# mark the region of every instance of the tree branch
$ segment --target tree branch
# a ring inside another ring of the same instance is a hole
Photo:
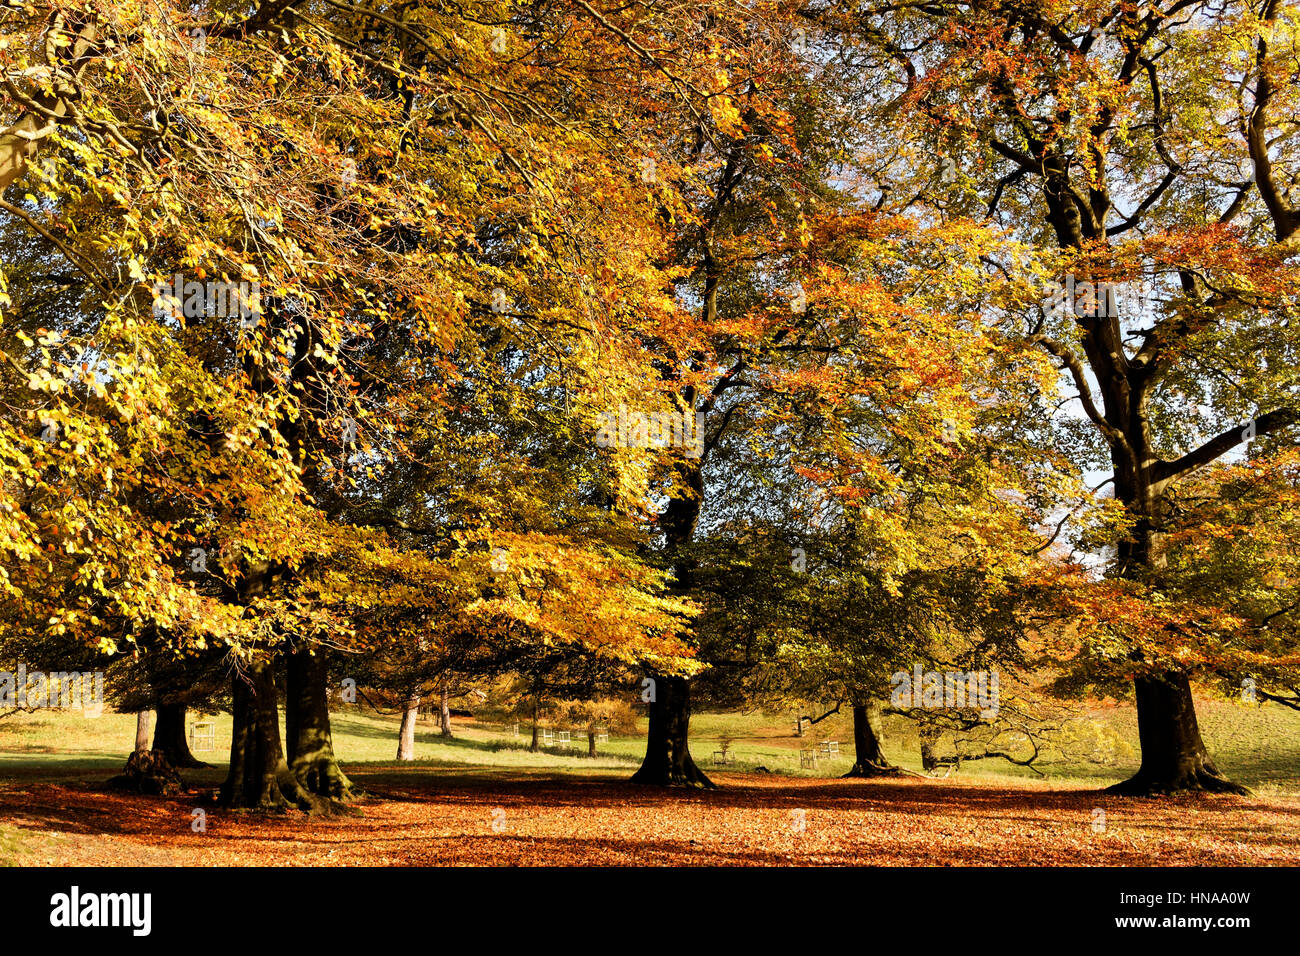
[[[1238,425],[1220,434],[1173,462],[1161,461],[1156,463],[1154,470],[1156,482],[1169,481],[1211,463],[1239,444],[1247,440],[1247,433],[1253,424],[1253,437],[1263,436],[1280,430],[1297,421],[1298,415],[1290,409],[1270,412],[1250,422]]]

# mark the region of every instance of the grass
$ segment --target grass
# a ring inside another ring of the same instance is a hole
[[[837,777],[852,764],[852,721],[843,711],[794,736],[794,715],[703,713],[692,718],[692,753],[705,772],[714,769],[712,756],[726,740],[735,760],[727,772],[752,772],[760,768],[791,777]],[[638,736],[612,736],[594,759],[586,757],[586,737],[575,732],[571,751],[553,747],[530,753],[528,725],[521,725],[518,738],[499,725],[455,718],[453,738],[440,737],[435,723],[422,719],[417,728],[415,764],[443,768],[520,770],[554,774],[631,776],[644,754],[644,717]],[[75,712],[45,711],[0,719],[0,776],[19,775],[52,780],[80,778],[89,771],[118,771],[134,739],[135,715],[106,712],[94,719]],[[1300,794],[1300,713],[1279,706],[1253,707],[1225,701],[1200,700],[1198,708],[1203,735],[1221,770],[1263,793]],[[1050,782],[1103,786],[1123,779],[1138,768],[1136,717],[1132,706],[1093,706],[1086,714],[1090,743],[1072,755],[1044,759],[1039,767]],[[394,764],[398,718],[348,704],[333,714],[335,750],[344,764]],[[920,772],[919,741],[914,724],[901,717],[886,717],[886,749],[893,762]],[[993,759],[963,764],[959,777],[1005,781],[1042,778],[1031,770]],[[218,769],[227,760],[232,718],[224,714],[206,718],[215,722],[215,750],[195,753]],[[800,769],[800,748],[817,748],[825,740],[839,741],[841,756],[819,759],[816,769]]]
[[[1095,792],[1135,771],[1138,761],[1135,714],[1131,705],[1081,708],[1074,754],[1043,761],[1043,776],[998,760],[967,763],[945,780],[838,781],[852,760],[852,717],[839,712],[795,737],[793,714],[702,713],[692,718],[692,754],[724,788],[709,794],[666,793],[626,784],[645,752],[644,718],[637,734],[613,737],[588,759],[585,736],[575,733],[572,750],[528,751],[529,727],[516,736],[498,724],[454,719],[454,737],[442,738],[434,722],[419,722],[413,763],[395,761],[398,717],[346,705],[333,714],[335,749],[352,779],[370,796],[362,815],[333,821],[261,820],[211,809],[208,833],[191,832],[191,813],[223,779],[231,732],[230,715],[217,715],[214,750],[195,754],[213,766],[182,772],[191,790],[170,799],[106,792],[104,780],[121,769],[135,736],[135,715],[46,711],[0,718],[0,865],[176,865],[392,863],[397,864],[582,862],[587,863],[777,862],[906,864],[1023,862],[1035,865],[1170,863],[1190,865],[1300,861],[1293,822],[1300,809],[1300,712],[1202,699],[1197,704],[1204,738],[1221,768],[1259,794],[1248,802],[1126,801]],[[901,717],[886,717],[886,751],[898,765],[920,770],[916,727]],[[842,755],[801,770],[799,750],[838,740]],[[807,809],[810,837],[792,840],[788,819],[793,809]],[[725,739],[736,760],[722,769],[710,759]],[[1110,815],[1107,833],[1096,835],[1090,826],[1098,805]],[[495,810],[506,812],[510,826],[499,834],[493,827]],[[1014,859],[997,848],[1014,845]]]

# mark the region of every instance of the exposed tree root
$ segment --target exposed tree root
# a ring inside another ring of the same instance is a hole
[[[1104,792],[1124,796],[1156,796],[1192,792],[1228,794],[1252,796],[1253,791],[1226,778],[1211,765],[1190,769],[1173,777],[1159,778],[1140,771],[1131,778],[1107,788]]]
[[[650,786],[688,788],[713,790],[718,788],[694,763],[687,754],[687,766],[672,770],[662,766],[655,768],[643,765],[632,777],[630,782]]]
[[[868,778],[909,776],[923,779],[924,775],[899,767],[888,764],[882,764],[869,761],[857,761],[847,773],[843,774],[841,778]]]

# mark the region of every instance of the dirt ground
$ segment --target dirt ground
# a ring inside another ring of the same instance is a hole
[[[714,792],[657,791],[606,779],[377,767],[353,774],[368,793],[351,814],[309,818],[298,812],[276,815],[225,812],[210,805],[198,791],[173,798],[104,793],[100,775],[68,783],[12,780],[0,789],[0,853],[18,865],[535,865],[816,864],[941,865],[1300,865],[1300,799],[1216,797],[1140,800],[1026,784],[1013,787],[907,779],[874,781],[804,780],[719,774]]]

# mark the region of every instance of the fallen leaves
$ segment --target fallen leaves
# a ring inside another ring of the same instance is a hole
[[[1293,825],[1300,798],[1189,797],[1166,800],[1123,799],[1087,790],[911,780],[851,781],[720,775],[721,790],[710,792],[652,789],[601,778],[540,779],[536,776],[370,767],[348,773],[372,795],[359,805],[361,814],[319,818],[206,810],[206,833],[191,830],[197,793],[168,798],[104,793],[87,784],[63,785],[24,782],[24,789],[0,790],[0,822],[20,836],[17,863],[52,865],[402,865],[822,865],[961,866],[1300,865],[1300,842]],[[1105,809],[1104,828],[1095,831],[1097,807]]]

